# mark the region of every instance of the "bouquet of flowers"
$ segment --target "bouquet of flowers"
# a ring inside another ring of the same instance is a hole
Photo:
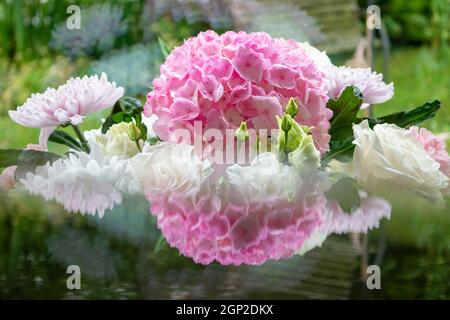
[[[381,219],[390,217],[391,205],[379,195],[387,186],[417,193],[437,202],[449,193],[450,161],[443,139],[416,125],[434,116],[440,107],[438,100],[414,109],[378,118],[365,117],[363,108],[389,100],[394,94],[393,84],[384,83],[381,75],[368,69],[333,66],[327,55],[305,43],[273,38],[264,33],[227,32],[221,35],[209,30],[189,39],[170,53],[162,46],[167,55],[145,104],[133,97],[124,97],[124,90],[109,81],[105,75],[71,79],[59,88],[32,95],[24,104],[8,114],[14,121],[24,126],[42,129],[39,144],[29,146],[24,150],[0,150],[0,167],[5,168],[0,178],[2,189],[8,189],[18,184],[30,192],[62,204],[69,211],[100,216],[120,202],[124,193],[140,194],[148,200],[159,227],[168,244],[198,263],[207,264],[216,261],[224,265],[261,264],[267,261],[288,258],[295,254],[303,254],[320,245],[331,233],[365,232],[378,226]],[[81,132],[79,125],[88,114],[110,107],[111,112],[99,129]],[[47,151],[48,140],[68,146],[67,154],[60,155]],[[66,127],[73,127],[75,136],[68,133]]]

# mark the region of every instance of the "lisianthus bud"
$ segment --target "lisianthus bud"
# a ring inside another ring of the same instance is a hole
[[[290,115],[293,119],[296,116],[299,110],[299,108],[297,104],[293,98],[290,98],[290,99],[287,105],[286,109],[286,113]]]
[[[249,134],[246,122],[242,122],[239,128],[235,131],[235,135],[237,138],[237,140],[242,142],[249,138]]]
[[[277,117],[278,124],[281,129],[278,136],[278,149],[283,160],[286,155],[290,163],[300,170],[307,168],[316,168],[320,166],[320,153],[316,148],[312,136],[308,134],[309,132],[309,128],[298,124],[290,115],[286,114],[282,117],[284,118]]]
[[[286,114],[285,114],[282,119],[281,124],[281,128],[284,132],[288,132],[291,129],[292,125],[292,117],[290,115]]]
[[[300,137],[301,137],[307,134],[303,128],[304,128],[297,123],[290,115],[286,114],[281,118],[277,116],[276,117],[280,129],[278,136],[278,143],[280,151],[291,152],[295,150],[298,146],[300,142]]]
[[[133,123],[131,123],[130,126],[130,131],[128,133],[129,136],[132,141],[138,141],[140,138],[141,137],[141,133],[138,127]]]

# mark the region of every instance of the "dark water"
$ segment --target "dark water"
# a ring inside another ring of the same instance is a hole
[[[370,292],[359,280],[359,257],[346,237],[334,237],[326,242],[323,248],[315,250],[302,257],[297,257],[287,260],[269,262],[259,267],[226,267],[215,264],[201,266],[180,255],[177,250],[169,248],[161,239],[153,218],[148,211],[148,204],[140,198],[129,198],[102,218],[67,213],[59,206],[19,192],[0,197],[0,298],[63,299],[177,299],[185,298],[232,299],[258,298],[271,299],[386,298],[402,295],[406,297],[420,297],[417,290],[423,280],[406,281],[389,276],[403,286],[403,290],[388,280],[387,285],[390,291]],[[81,271],[81,290],[68,290],[66,283],[67,277],[66,268],[70,265],[78,265]],[[388,256],[388,271],[395,276],[398,266]],[[407,253],[403,261],[409,261]]]

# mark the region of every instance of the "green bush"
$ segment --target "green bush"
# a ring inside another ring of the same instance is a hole
[[[407,0],[383,0],[377,2],[381,9],[381,16],[387,27],[391,37],[396,43],[405,43],[414,44],[429,43],[435,46],[448,46],[450,25],[449,26],[450,6],[450,1],[446,0],[415,1]]]

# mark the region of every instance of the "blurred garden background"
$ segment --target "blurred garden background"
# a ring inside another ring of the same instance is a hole
[[[8,111],[24,103],[29,95],[63,83],[71,76],[106,72],[109,78],[125,88],[126,94],[144,99],[163,60],[158,38],[173,47],[201,31],[213,29],[220,33],[229,30],[265,31],[274,36],[306,41],[327,51],[335,64],[372,64],[377,71],[384,72],[387,82],[394,81],[395,98],[373,110],[377,116],[412,108],[437,99],[443,103],[438,116],[424,124],[434,132],[450,132],[450,0],[381,0],[377,1],[349,0],[126,0],[118,1],[68,0],[1,0],[0,5],[0,148],[23,148],[29,143],[37,143],[38,130],[20,127],[9,119]],[[182,284],[202,290],[214,298],[214,281],[205,270],[180,257],[160,241],[147,207],[131,200],[102,221],[96,218],[67,214],[58,206],[27,195],[20,190],[0,195],[0,298],[178,298],[189,297]],[[358,281],[359,271],[355,268],[349,298],[385,298],[450,299],[450,205],[437,205],[393,194],[387,196],[393,204],[392,221],[385,221],[381,229],[369,234],[369,260],[380,259],[382,274],[382,289],[375,292],[364,290]],[[366,25],[366,8],[375,3],[381,10],[382,32],[375,30],[372,45],[373,59],[358,60],[353,54],[367,34]],[[65,267],[75,261],[88,271],[84,293],[69,292],[65,287]],[[81,30],[68,30],[65,22],[72,13],[66,10],[74,3],[81,9]],[[103,115],[99,115],[82,124],[85,128],[98,127]],[[263,290],[255,297],[278,298]],[[167,284],[168,292],[159,291],[159,279]],[[184,267],[191,271],[185,273],[174,271]]]

